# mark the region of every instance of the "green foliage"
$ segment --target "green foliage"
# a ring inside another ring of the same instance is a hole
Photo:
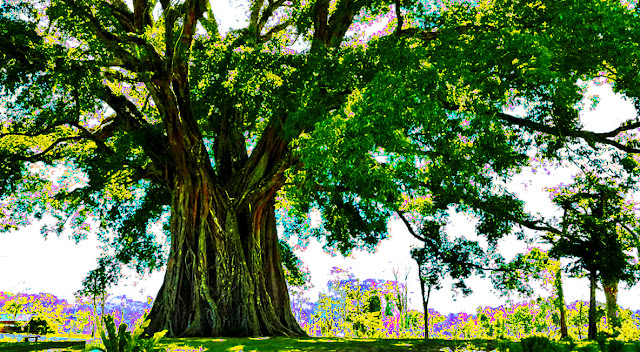
[[[288,243],[282,239],[279,239],[279,249],[281,254],[282,262],[285,274],[285,277],[289,286],[295,286],[300,287],[306,285],[310,280],[310,273],[302,268],[302,262],[293,251]]]
[[[639,224],[630,203],[626,200],[633,184],[628,184],[626,180],[622,180],[590,172],[586,172],[575,177],[574,183],[551,190],[553,202],[566,211],[562,221],[563,231],[562,235],[549,236],[548,240],[553,244],[552,255],[556,257],[569,257],[575,260],[567,269],[576,276],[585,271],[598,271],[600,276],[604,280],[626,281],[631,284],[639,280],[633,258],[625,252],[637,246],[634,229]]]
[[[14,316],[14,320],[15,320],[18,314],[19,314],[26,302],[25,302],[24,298],[18,297],[18,298],[11,301],[7,303],[5,303],[4,309]]]
[[[108,315],[104,317],[104,322],[108,336],[105,333],[103,329],[101,332],[101,336],[104,347],[103,351],[108,352],[146,352],[159,351],[160,349],[156,347],[160,339],[168,332],[165,330],[161,332],[155,333],[153,337],[146,339],[140,337],[150,322],[148,320],[141,326],[136,328],[133,332],[127,331],[127,324],[121,324],[116,332],[113,316]]]

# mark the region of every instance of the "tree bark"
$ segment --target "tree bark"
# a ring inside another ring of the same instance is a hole
[[[595,340],[597,336],[597,328],[596,305],[596,293],[597,277],[597,273],[594,269],[590,273],[590,297],[588,319],[588,334],[587,338],[591,340]]]
[[[617,312],[618,305],[617,304],[618,284],[618,280],[609,280],[603,279],[602,282],[606,300],[606,310],[608,327],[611,329],[611,333],[614,333],[616,327],[620,327],[621,325]]]
[[[183,337],[190,336],[221,336],[306,335],[295,320],[290,307],[289,296],[280,259],[273,201],[269,199],[256,202],[252,206],[237,210],[231,205],[219,204],[212,189],[207,187],[208,182],[195,179],[193,181],[177,185],[178,191],[174,192],[171,219],[171,247],[164,281],[149,315],[151,322],[147,330],[149,334],[166,329],[169,336]]]

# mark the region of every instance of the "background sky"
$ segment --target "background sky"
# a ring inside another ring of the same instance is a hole
[[[0,233],[0,291],[35,293],[46,292],[73,302],[73,293],[81,288],[81,282],[88,272],[96,267],[101,250],[97,237],[93,235],[77,244],[64,233],[61,237],[50,236],[46,241],[40,233],[41,222],[9,233]],[[364,251],[355,251],[347,258],[325,252],[314,238],[306,250],[295,250],[310,272],[313,287],[307,294],[312,300],[316,299],[319,292],[325,289],[329,273],[332,267],[347,269],[362,280],[369,278],[393,280],[393,268],[398,269],[402,278],[408,272],[409,308],[422,310],[416,263],[411,258],[409,253],[411,246],[420,244],[408,232],[400,220],[395,219],[390,222],[389,238],[382,241],[377,252],[372,254]],[[544,188],[557,186],[560,182],[569,183],[575,170],[567,169],[527,169],[513,178],[508,187],[526,201],[526,210],[550,216],[556,212]],[[608,131],[618,126],[619,122],[637,116],[632,104],[613,94],[610,86],[591,84],[586,96],[599,95],[601,103],[593,110],[585,109],[581,116],[586,129],[594,131]],[[489,280],[475,277],[467,281],[474,293],[468,297],[452,296],[450,281],[445,282],[442,290],[431,293],[430,307],[442,313],[463,312],[474,312],[478,306],[497,306],[506,302],[506,298],[501,298],[493,291]],[[114,295],[125,294],[132,299],[145,300],[147,296],[154,297],[161,286],[164,270],[144,277],[132,276],[125,278],[118,286],[111,288],[109,292]],[[245,24],[236,14],[246,11],[234,4],[223,3],[214,8],[222,28],[237,28]],[[449,235],[475,238],[474,220],[463,215],[458,214],[451,217],[451,223],[445,228]],[[588,279],[565,279],[565,294],[567,302],[588,299]],[[625,308],[640,309],[640,285],[628,290],[621,287],[618,303]],[[508,259],[526,249],[526,245],[509,236],[499,242],[500,251]],[[387,23],[379,22],[367,29],[368,34],[381,30]],[[605,296],[598,291],[598,300],[603,301]],[[536,294],[547,295],[542,290]]]

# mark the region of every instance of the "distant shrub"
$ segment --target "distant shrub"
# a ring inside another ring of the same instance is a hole
[[[54,329],[51,323],[46,319],[42,317],[34,317],[26,324],[23,330],[25,332],[42,335],[54,332]]]

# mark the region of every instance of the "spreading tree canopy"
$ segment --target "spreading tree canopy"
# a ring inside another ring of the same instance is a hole
[[[91,230],[91,218],[99,222],[99,236],[110,246],[107,255],[141,270],[166,266],[166,276],[149,315],[148,334],[167,329],[169,336],[272,335],[304,335],[291,313],[276,225],[276,209],[285,210],[295,229],[305,228],[305,216],[315,209],[321,213],[321,228],[311,233],[326,239],[327,248],[347,253],[355,248],[373,248],[387,233],[387,220],[396,213],[409,224],[412,213],[437,216],[452,205],[476,212],[480,219],[478,231],[494,241],[510,231],[515,222],[538,229],[545,226],[522,212],[522,204],[498,183],[529,162],[535,146],[553,158],[567,141],[584,140],[594,147],[608,145],[630,153],[638,152],[636,141],[626,133],[640,126],[634,119],[604,134],[582,130],[578,116],[585,81],[606,77],[615,89],[639,105],[638,46],[638,8],[617,0],[491,0],[469,1],[353,0],[252,0],[237,14],[224,13],[207,0],[53,0],[3,3],[0,13],[0,160],[0,186],[5,230],[17,228],[50,213],[58,220],[46,233],[58,233],[68,226],[79,241]],[[237,16],[242,28],[225,31],[219,26],[220,19]],[[365,37],[366,24],[390,23],[381,33]],[[166,218],[166,231],[158,237],[149,226]],[[509,111],[516,103],[526,106],[526,113],[517,115]],[[168,253],[162,254],[163,235],[170,244]]]

